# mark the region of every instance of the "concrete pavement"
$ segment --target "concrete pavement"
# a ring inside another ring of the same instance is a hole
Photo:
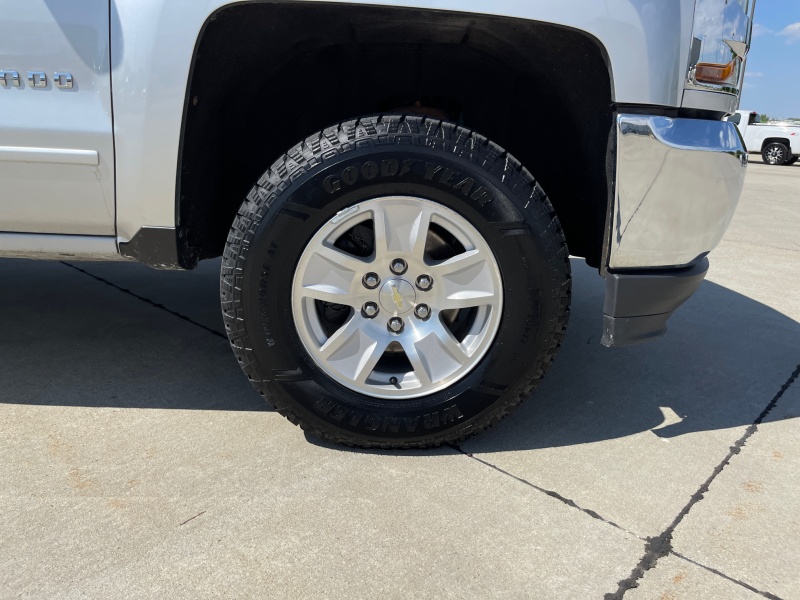
[[[634,349],[608,350],[599,346],[603,281],[579,260],[574,260],[573,308],[564,347],[542,386],[509,421],[458,448],[408,453],[352,451],[314,441],[265,406],[240,371],[224,337],[217,296],[217,260],[188,273],[155,272],[139,265],[0,260],[0,598],[157,597],[506,598],[800,598],[800,383],[795,382],[800,361],[800,167],[770,167],[755,161],[749,168],[743,200],[724,242],[711,256],[711,272],[700,290],[670,321],[666,338]]]

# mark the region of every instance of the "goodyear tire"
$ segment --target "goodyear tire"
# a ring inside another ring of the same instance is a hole
[[[314,436],[353,446],[392,448],[428,447],[457,442],[498,422],[532,392],[550,365],[562,339],[568,317],[571,279],[566,240],[551,204],[529,172],[500,147],[476,133],[447,122],[419,117],[379,116],[345,122],[307,138],[278,159],[251,189],[233,224],[225,248],[221,274],[221,299],[227,334],[241,366],[257,390],[287,418]]]

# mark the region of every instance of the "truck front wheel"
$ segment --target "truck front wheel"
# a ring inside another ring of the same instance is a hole
[[[762,149],[762,159],[764,163],[772,165],[782,165],[787,162],[790,156],[787,146],[778,142],[774,142],[769,144]]]
[[[405,116],[365,117],[326,129],[292,148],[267,170],[242,205],[229,234],[222,265],[221,296],[227,333],[240,364],[258,391],[291,421],[320,438],[361,447],[429,447],[463,439],[497,422],[531,393],[551,363],[564,334],[570,298],[570,270],[565,239],[552,205],[528,171],[503,149],[474,132],[440,120]]]

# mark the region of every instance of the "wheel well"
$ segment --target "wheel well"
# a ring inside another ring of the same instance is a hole
[[[766,138],[762,144],[762,150],[772,143],[780,143],[784,145],[791,151],[791,145],[790,141],[786,138]]]
[[[551,199],[564,228],[570,251],[596,266],[600,262],[613,163],[611,76],[603,48],[588,34],[560,26],[508,18],[430,10],[301,2],[272,4],[236,4],[210,16],[197,43],[188,89],[178,168],[178,234],[181,264],[190,268],[199,259],[221,255],[230,225],[244,197],[263,171],[296,142],[327,126],[359,115],[398,111],[416,105],[449,114],[453,120],[476,130],[504,147],[532,172]]]

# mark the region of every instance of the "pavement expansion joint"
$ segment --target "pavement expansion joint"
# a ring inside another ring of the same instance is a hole
[[[89,272],[68,262],[59,261],[64,265],[80,272],[98,281],[110,286],[139,300],[190,323],[216,336],[226,340],[228,339],[225,334],[204,325],[179,312],[170,309],[161,304],[155,302],[137,294],[130,290],[119,286],[110,281]]]
[[[704,496],[709,490],[711,484],[722,471],[730,462],[735,455],[740,453],[749,438],[757,431],[758,427],[774,408],[782,396],[800,375],[800,363],[772,399],[752,424],[748,426],[743,435],[730,448],[728,453],[713,471],[707,480],[702,484],[673,521],[660,535],[648,538],[644,554],[632,571],[629,577],[619,582],[618,588],[615,592],[604,595],[605,600],[619,600],[623,598],[627,590],[638,587],[638,582],[644,575],[646,571],[655,567],[659,559],[672,553],[677,555],[672,548],[672,536],[676,528],[690,511]],[[723,575],[707,567],[703,567],[766,597],[774,599],[779,597],[767,592],[758,591],[754,588],[735,579]]]
[[[582,507],[571,499],[565,497],[554,491],[546,489],[536,485],[474,455],[465,451],[457,445],[453,444],[448,444],[448,446],[470,458],[511,478],[567,505],[591,517],[620,530],[639,539],[645,539],[633,532],[622,527],[616,523],[605,518],[593,510]]]

